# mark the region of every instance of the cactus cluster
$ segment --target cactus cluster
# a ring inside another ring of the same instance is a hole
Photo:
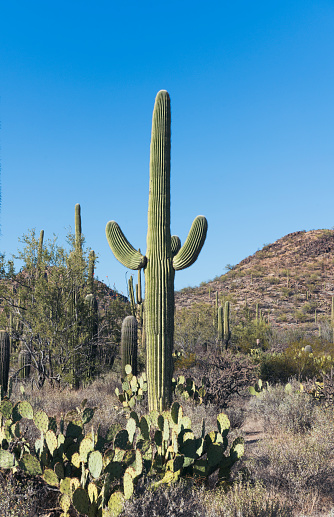
[[[259,379],[254,386],[250,386],[249,389],[249,391],[251,395],[259,397],[260,394],[265,390],[270,390],[270,386],[268,382],[266,382],[265,386],[261,379]]]
[[[122,405],[124,409],[131,410],[135,405],[137,401],[142,401],[148,389],[146,373],[144,372],[138,376],[137,376],[132,373],[132,368],[130,364],[126,364],[124,367],[125,376],[121,379],[122,381],[122,391],[117,388],[115,389],[115,393]]]
[[[41,410],[35,411],[28,401],[20,401],[14,404],[6,396],[0,403],[0,434],[2,438],[0,445],[0,468],[15,471],[20,468],[29,475],[41,477],[47,484],[60,491],[59,504],[62,510],[61,517],[69,517],[71,506],[80,514],[90,517],[114,517],[121,514],[124,500],[131,498],[136,483],[141,476],[152,476],[161,478],[152,486],[177,481],[181,476],[205,479],[216,471],[219,482],[224,483],[229,480],[231,469],[235,462],[244,454],[243,438],[236,438],[229,449],[227,436],[231,425],[228,418],[223,412],[217,416],[217,430],[206,433],[203,420],[201,436],[196,438],[191,429],[191,420],[183,414],[182,406],[175,401],[170,410],[160,413],[155,410],[140,418],[136,412],[131,411],[125,429],[119,429],[116,423],[104,437],[92,427],[89,433],[85,427],[93,418],[95,409],[85,407],[86,400],[75,410],[69,412],[58,421]],[[33,422],[40,434],[32,449],[20,428],[20,422],[23,418]]]
[[[153,112],[150,157],[150,173],[148,219],[147,244],[146,254],[144,256],[130,244],[115,221],[109,221],[106,226],[106,235],[110,246],[116,258],[126,267],[132,269],[144,269],[145,277],[145,315],[144,320],[147,358],[146,362],[148,381],[149,410],[163,410],[170,406],[172,395],[174,311],[174,281],[175,271],[188,267],[195,262],[205,241],[207,230],[207,222],[204,216],[198,216],[194,221],[187,238],[182,247],[179,237],[170,235],[170,158],[171,122],[169,93],[161,90],[157,95]]]

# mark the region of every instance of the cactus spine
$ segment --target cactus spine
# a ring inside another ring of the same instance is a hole
[[[174,272],[188,267],[195,262],[205,241],[207,229],[207,222],[204,216],[196,217],[185,242],[182,247],[178,236],[171,236],[170,229],[170,100],[167,91],[160,91],[157,95],[153,112],[150,154],[150,172],[148,218],[147,245],[145,257],[129,243],[115,221],[107,222],[106,233],[109,244],[116,258],[126,267],[133,269],[145,268],[145,324],[149,410],[162,410],[170,406],[172,393],[174,312]]]
[[[8,384],[9,369],[10,361],[10,342],[9,335],[6,331],[2,330],[0,332],[0,384],[2,387],[4,392],[7,392]]]
[[[132,315],[127,317],[122,321],[121,336],[121,347],[122,369],[122,376],[124,379],[126,375],[125,368],[127,364],[131,365],[133,375],[137,375],[137,330],[138,326],[136,318]]]

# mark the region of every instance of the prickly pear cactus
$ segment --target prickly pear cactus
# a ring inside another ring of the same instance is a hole
[[[126,239],[118,224],[114,221],[109,221],[106,226],[106,233],[109,244],[116,258],[126,267],[132,269],[144,269],[145,277],[145,335],[146,343],[149,409],[154,410],[163,410],[170,406],[172,393],[174,312],[174,279],[175,271],[187,268],[195,262],[205,241],[207,230],[207,222],[204,216],[197,216],[182,247],[178,236],[171,236],[170,227],[170,166],[171,118],[169,93],[163,90],[157,94],[153,113],[150,158],[150,175],[148,217],[147,248],[145,257],[135,249]]]
[[[19,468],[32,476],[40,476],[46,483],[60,492],[59,503],[66,517],[72,508],[86,517],[118,516],[122,512],[124,500],[131,498],[137,481],[143,476],[157,476],[161,478],[153,486],[176,481],[182,476],[204,479],[217,471],[219,483],[226,483],[229,479],[232,466],[243,454],[243,438],[236,438],[229,449],[227,438],[230,426],[229,418],[223,412],[217,416],[217,430],[206,433],[203,421],[201,436],[196,437],[191,429],[191,420],[183,414],[183,409],[176,401],[169,410],[159,413],[155,410],[141,417],[134,411],[130,412],[125,429],[110,429],[105,438],[92,428],[88,433],[85,427],[94,416],[94,409],[85,407],[86,401],[82,402],[81,406],[68,413],[57,422],[41,410],[35,412],[28,401],[13,404],[7,396],[0,404],[0,435],[2,439],[0,446],[0,468],[15,471]],[[41,433],[33,448],[26,440],[20,429],[20,419],[31,419]]]
[[[201,386],[197,386],[192,378],[186,378],[182,375],[177,378],[178,379],[172,378],[172,384],[173,392],[182,396],[186,400],[190,399],[194,400],[196,404],[201,404],[205,396],[206,392],[205,383],[206,385],[206,378],[203,378]]]
[[[122,379],[122,392],[117,388],[115,389],[115,393],[122,405],[125,410],[130,410],[134,407],[136,403],[142,401],[148,389],[146,373],[144,372],[138,376],[132,375],[132,368],[130,364],[124,366],[125,375]]]

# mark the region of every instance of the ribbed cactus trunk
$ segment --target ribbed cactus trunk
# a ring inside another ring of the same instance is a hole
[[[137,344],[138,338],[137,333],[138,325],[137,320],[133,315],[125,317],[122,323],[121,334],[121,349],[122,371],[122,376],[124,379],[126,375],[125,368],[127,364],[131,365],[132,369],[132,374],[137,376]]]
[[[0,383],[5,393],[7,392],[8,384],[9,371],[10,361],[10,342],[9,335],[6,331],[2,330],[0,332]]]
[[[174,271],[172,262],[173,258],[171,246],[170,219],[170,130],[171,120],[169,94],[157,96],[153,116],[150,155],[150,171],[147,243],[147,265],[145,271],[145,322],[149,407],[160,411],[170,404],[171,394],[171,381],[173,372],[172,359],[174,323]]]

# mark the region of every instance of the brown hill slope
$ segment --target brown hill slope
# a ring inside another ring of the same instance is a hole
[[[190,306],[194,303],[215,303],[217,291],[221,300],[230,300],[233,313],[236,320],[245,307],[246,299],[249,309],[254,311],[257,302],[267,322],[268,317],[272,327],[287,329],[297,327],[309,332],[319,333],[319,325],[328,322],[331,316],[331,305],[334,294],[334,230],[312,230],[295,232],[287,235],[273,243],[265,246],[253,255],[248,257],[235,266],[225,274],[195,288],[185,288],[175,294],[176,309]]]

